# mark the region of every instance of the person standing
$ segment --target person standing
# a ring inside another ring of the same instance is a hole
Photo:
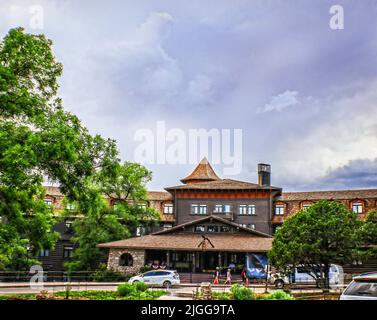
[[[227,273],[225,284],[231,284],[231,269],[229,269],[228,268]]]
[[[212,283],[216,284],[219,284],[220,276],[220,271],[219,267],[216,267],[215,273],[214,276],[214,282]]]
[[[246,270],[244,267],[241,273],[241,276],[243,284],[246,284],[247,275],[246,274]]]

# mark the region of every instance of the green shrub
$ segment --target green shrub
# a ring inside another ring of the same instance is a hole
[[[92,279],[99,282],[103,281],[104,282],[108,281],[110,282],[115,281],[113,282],[127,281],[134,275],[132,274],[127,274],[116,272],[112,270],[107,269],[107,268],[106,264],[101,264],[98,268],[91,276]]]
[[[147,265],[144,266],[139,269],[139,271],[140,273],[144,273],[152,270],[152,267]]]
[[[134,285],[136,289],[136,291],[141,292],[143,292],[147,290],[148,289],[148,285],[143,282],[136,282]]]
[[[287,293],[282,290],[278,290],[274,292],[263,298],[266,300],[294,300],[294,297]]]
[[[212,294],[215,300],[230,300],[230,294],[226,292],[212,292]]]
[[[240,284],[235,284],[230,289],[232,297],[235,300],[254,300],[256,299],[256,295],[249,289],[244,286],[238,285]]]
[[[135,296],[136,294],[136,286],[130,283],[123,283],[125,284],[120,284],[117,288],[117,292],[119,296],[123,297],[134,294]]]

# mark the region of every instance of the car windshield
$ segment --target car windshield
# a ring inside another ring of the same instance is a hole
[[[377,282],[371,281],[353,281],[349,286],[345,292],[344,294],[346,295],[359,296],[366,296],[377,297]]]

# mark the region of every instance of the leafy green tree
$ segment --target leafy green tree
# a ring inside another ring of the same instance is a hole
[[[362,260],[366,260],[370,258],[377,258],[377,210],[374,209],[369,211],[367,216],[360,229],[360,235],[362,239],[363,243],[363,252],[362,250],[363,255]]]
[[[62,65],[55,60],[52,50],[52,42],[43,35],[26,34],[22,28],[11,29],[0,44],[0,237],[0,270],[13,270],[26,269],[32,264],[37,263],[36,258],[41,248],[52,248],[59,235],[51,230],[56,222],[52,210],[44,201],[45,193],[42,182],[48,180],[57,183],[68,201],[77,203],[82,222],[77,222],[77,231],[84,232],[83,238],[112,239],[114,234],[118,236],[126,236],[127,228],[120,230],[119,224],[112,225],[116,216],[106,207],[101,192],[106,191],[118,191],[118,186],[111,187],[111,178],[118,177],[120,173],[130,174],[129,179],[136,178],[131,174],[133,167],[129,165],[126,171],[120,163],[116,142],[110,139],[105,139],[98,135],[92,136],[76,116],[63,110],[61,100],[57,97],[58,79],[62,72]],[[99,234],[87,232],[83,226],[90,226],[99,222],[103,223]],[[136,187],[129,190],[131,196],[136,199],[143,196],[142,187]],[[126,208],[122,214],[117,214],[122,218],[128,218],[127,213],[133,217],[131,209]],[[85,241],[79,241],[81,253],[87,249]],[[123,180],[128,179],[124,174]]]
[[[74,252],[73,261],[66,263],[66,267],[70,270],[93,270],[98,267],[102,254],[97,244],[127,238],[132,234],[129,232],[139,226],[147,227],[152,226],[159,220],[159,213],[153,209],[142,206],[147,200],[147,193],[145,185],[151,178],[151,173],[144,167],[136,163],[126,162],[123,165],[119,164],[114,165],[111,173],[107,170],[99,172],[97,182],[97,192],[94,192],[85,199],[82,198],[78,200],[78,215],[85,209],[86,215],[83,217],[78,216],[73,225],[75,232],[73,240],[79,246]],[[109,207],[109,200],[113,205]],[[72,215],[69,211],[67,214]]]
[[[308,208],[299,212],[285,221],[274,237],[272,250],[269,253],[270,263],[280,271],[287,273],[292,272],[296,266],[300,266],[317,281],[317,283],[325,287],[329,286],[329,269],[331,264],[342,264],[352,263],[360,254],[359,248],[363,242],[358,231],[362,223],[357,218],[357,214],[353,213],[340,203],[333,201],[320,201]]]

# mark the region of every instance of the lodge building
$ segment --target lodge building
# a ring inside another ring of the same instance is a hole
[[[292,192],[283,192],[282,188],[271,186],[271,167],[267,164],[258,164],[258,183],[253,183],[229,179],[221,179],[214,171],[208,160],[204,158],[189,176],[181,179],[182,184],[167,188],[162,192],[149,192],[147,206],[155,208],[161,215],[160,224],[152,230],[137,228],[131,238],[98,245],[104,249],[104,259],[112,270],[123,272],[136,272],[145,265],[173,268],[183,272],[204,272],[211,271],[217,267],[231,267],[238,271],[244,268],[263,273],[263,266],[266,262],[266,253],[270,250],[274,232],[288,217],[320,200],[334,200],[342,203],[351,210],[359,214],[360,218],[364,219],[370,209],[377,209],[377,189],[334,191]],[[63,270],[63,263],[71,258],[74,247],[70,242],[72,221],[68,219],[63,223],[58,224],[55,229],[61,233],[61,237],[53,252],[42,252],[40,258],[45,268],[52,270]],[[45,200],[58,209],[62,209],[63,196],[56,187],[47,187]],[[114,203],[109,199],[109,206]]]

